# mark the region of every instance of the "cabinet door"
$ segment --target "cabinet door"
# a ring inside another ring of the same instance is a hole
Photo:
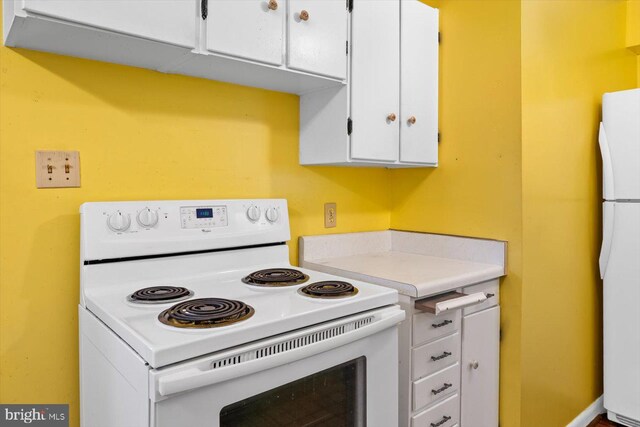
[[[498,427],[499,369],[500,306],[492,308],[464,317],[463,322],[462,347],[461,422],[462,427]]]
[[[438,28],[438,10],[430,7],[416,0],[401,0],[401,75],[400,162],[436,164],[438,160]]]
[[[288,37],[288,67],[312,73],[324,75],[341,79],[345,79],[347,70],[347,52],[346,52],[348,12],[345,0],[289,0]]]
[[[120,0],[24,0],[24,9],[29,12],[129,35],[190,48],[195,48],[196,32],[196,8],[198,4],[196,0],[154,0],[142,1]]]
[[[208,17],[206,21],[206,49],[210,51],[275,65],[281,65],[283,61],[283,42],[284,20],[286,8],[285,0],[208,0]]]
[[[399,88],[400,70],[399,61],[400,11],[399,2],[392,0],[355,0],[352,15],[351,92],[351,117],[353,121],[353,128],[351,136],[351,157],[356,159],[392,162],[398,160],[399,144]],[[391,120],[391,115],[395,115],[395,120]]]

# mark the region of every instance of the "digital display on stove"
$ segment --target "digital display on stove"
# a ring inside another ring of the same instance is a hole
[[[211,208],[196,208],[196,216],[198,219],[205,218],[212,218],[213,216],[213,209]]]

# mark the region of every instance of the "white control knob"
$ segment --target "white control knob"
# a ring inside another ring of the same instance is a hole
[[[158,223],[158,216],[157,212],[149,208],[145,208],[139,212],[137,216],[137,221],[141,226],[146,228],[150,228],[154,226]]]
[[[129,228],[131,220],[129,214],[124,214],[118,210],[117,212],[112,214],[108,217],[107,224],[110,229],[115,232],[121,232],[125,231]]]
[[[246,213],[248,218],[253,222],[255,222],[259,220],[260,219],[261,211],[259,207],[255,205],[252,206],[248,208]]]
[[[269,222],[274,223],[278,221],[279,217],[279,211],[275,208],[271,207],[273,208],[268,208],[265,214],[266,217]]]

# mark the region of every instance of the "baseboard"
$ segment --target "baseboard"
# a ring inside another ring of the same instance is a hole
[[[603,405],[603,396],[601,396],[597,399],[590,405],[572,421],[565,427],[587,427],[595,417],[601,414],[606,412]]]

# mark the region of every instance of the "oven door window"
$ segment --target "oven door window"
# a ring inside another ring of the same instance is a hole
[[[300,426],[361,427],[366,426],[366,359],[364,356],[342,364],[308,376],[265,392],[226,406],[220,411],[220,427],[296,427]]]

